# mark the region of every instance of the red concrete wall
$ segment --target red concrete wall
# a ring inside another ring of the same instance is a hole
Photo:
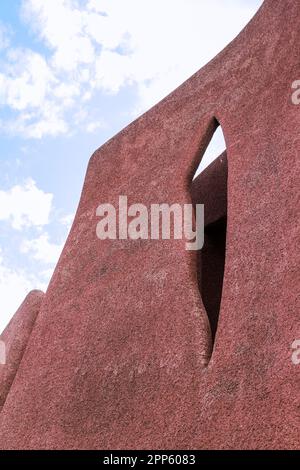
[[[0,416],[0,448],[271,448],[297,448],[299,444],[299,369],[291,362],[291,344],[299,335],[299,222],[299,108],[291,102],[291,83],[300,77],[300,8],[296,0],[266,0],[258,13],[245,29],[222,53],[164,100],[101,147],[91,158],[76,218],[42,306],[19,369]],[[189,203],[191,179],[215,128],[216,119],[221,123],[226,140],[228,164],[228,206],[226,260],[219,322],[213,350],[208,318],[198,290],[196,253],[185,251],[185,241],[101,241],[96,238],[96,207],[103,202],[117,203],[119,194],[127,195],[130,203]]]

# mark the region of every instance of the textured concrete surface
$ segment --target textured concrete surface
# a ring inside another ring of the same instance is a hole
[[[6,364],[0,364],[0,411],[5,403],[5,401],[15,377],[26,347],[43,299],[44,293],[40,291],[32,291],[27,296],[24,301],[15,314],[8,325],[0,336],[0,340],[5,344],[6,358]]]
[[[160,103],[105,144],[91,157],[76,218],[41,309],[17,374],[0,415],[0,448],[184,448],[251,449],[298,448],[300,439],[299,370],[291,361],[291,344],[299,335],[299,124],[300,108],[291,103],[291,83],[300,77],[300,5],[296,0],[266,0],[255,17],[238,37],[211,62]],[[197,253],[185,251],[185,241],[99,241],[96,237],[96,207],[103,202],[117,203],[119,194],[127,194],[130,203],[189,203],[191,179],[216,126],[216,118],[222,126],[226,141],[228,164],[228,197],[225,269],[219,320],[213,349],[208,317],[199,293],[197,277]]]

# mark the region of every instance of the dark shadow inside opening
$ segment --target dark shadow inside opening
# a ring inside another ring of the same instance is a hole
[[[198,286],[202,299],[210,323],[213,345],[217,329],[222,295],[226,250],[227,216],[227,178],[228,172],[226,151],[221,156],[212,163],[201,173],[193,180],[191,187],[192,204],[204,204],[205,223],[204,238],[204,246],[197,254],[197,270]]]
[[[205,227],[204,244],[203,248],[198,254],[197,271],[198,269],[198,285],[202,298],[210,323],[213,342],[214,340],[217,328],[221,301],[223,283],[225,260],[226,240],[227,216]]]

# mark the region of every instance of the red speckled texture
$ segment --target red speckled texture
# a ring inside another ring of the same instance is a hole
[[[165,99],[101,147],[91,158],[76,218],[36,322],[21,364],[0,416],[0,449],[50,448],[127,449],[145,448],[252,449],[298,448],[300,439],[299,370],[291,361],[291,343],[300,336],[299,313],[299,126],[300,108],[291,103],[291,83],[300,77],[300,3],[294,0],[266,0],[257,14],[241,34],[211,62]],[[185,251],[185,241],[101,241],[96,238],[96,207],[103,202],[117,204],[119,194],[127,195],[130,203],[190,202],[190,181],[216,126],[216,118],[222,126],[227,146],[228,170],[228,210],[225,271],[220,316],[213,351],[208,318],[199,293],[197,279],[197,253]]]
[[[0,336],[0,340],[5,344],[6,356],[6,364],[0,364],[0,410],[2,409],[11,386],[13,382],[25,350],[44,296],[43,292],[35,290],[29,293],[13,317],[8,325]]]

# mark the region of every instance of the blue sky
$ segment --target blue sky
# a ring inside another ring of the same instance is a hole
[[[262,4],[262,0],[2,0],[0,4],[0,282],[0,332],[26,295],[33,288],[46,289],[71,224],[79,199],[88,160],[93,151],[127,124],[170,92],[212,58],[236,36]],[[205,164],[222,151],[224,144],[220,131],[216,136]]]

